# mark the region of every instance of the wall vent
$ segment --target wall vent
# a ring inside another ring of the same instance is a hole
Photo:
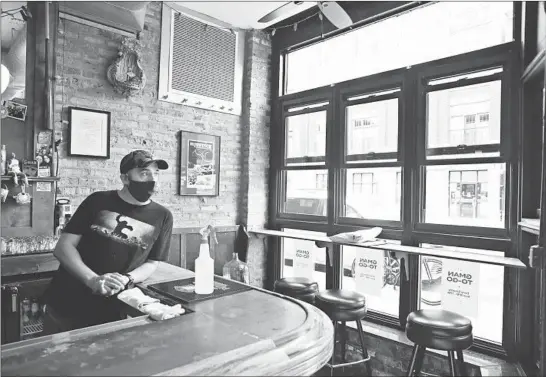
[[[222,112],[240,115],[241,107],[242,78],[244,59],[244,32],[227,29],[218,26],[198,19],[192,15],[184,14],[163,4],[162,17],[160,71],[159,91],[158,96],[160,100]]]

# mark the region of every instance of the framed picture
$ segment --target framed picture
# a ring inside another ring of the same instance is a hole
[[[111,116],[110,112],[76,107],[69,107],[69,129],[68,152],[68,156],[77,156],[109,159],[110,155],[110,126]]]
[[[7,113],[7,116],[11,118],[23,121],[25,121],[26,117],[27,110],[27,106],[25,105],[10,101],[5,101],[4,100],[3,105],[6,109]]]
[[[181,152],[180,163],[181,168],[180,183],[180,195],[219,196],[220,150],[220,146],[221,138],[218,136],[182,131],[180,133]]]

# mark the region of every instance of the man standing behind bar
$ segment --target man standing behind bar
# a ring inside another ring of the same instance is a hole
[[[137,150],[130,153],[123,158],[120,165],[121,180],[124,186],[121,190],[103,191],[93,193],[83,201],[65,228],[54,250],[54,255],[60,262],[60,267],[45,294],[46,312],[44,318],[44,335],[105,323],[121,319],[118,302],[115,295],[124,289],[131,288],[134,283],[142,282],[154,272],[159,261],[167,261],[174,218],[168,209],[149,199],[154,191],[159,171],[168,169],[167,161],[153,158],[147,151]]]

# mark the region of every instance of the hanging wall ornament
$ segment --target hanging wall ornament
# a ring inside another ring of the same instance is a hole
[[[135,39],[124,38],[119,51],[118,56],[109,67],[107,71],[107,78],[117,92],[128,97],[138,95],[143,89],[146,83],[146,77],[142,68],[141,55],[141,42]]]

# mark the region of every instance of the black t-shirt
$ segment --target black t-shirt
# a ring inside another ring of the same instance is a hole
[[[168,257],[174,217],[168,209],[152,201],[146,205],[133,205],[120,198],[117,191],[100,191],[92,194],[83,201],[62,232],[80,235],[82,236],[77,247],[83,262],[98,275],[110,272],[127,273],[142,265],[147,260],[165,261]],[[116,315],[117,300],[114,296],[106,297],[93,294],[90,289],[61,266],[52,281],[45,295],[45,302],[62,315],[89,319],[89,322],[104,322]]]

